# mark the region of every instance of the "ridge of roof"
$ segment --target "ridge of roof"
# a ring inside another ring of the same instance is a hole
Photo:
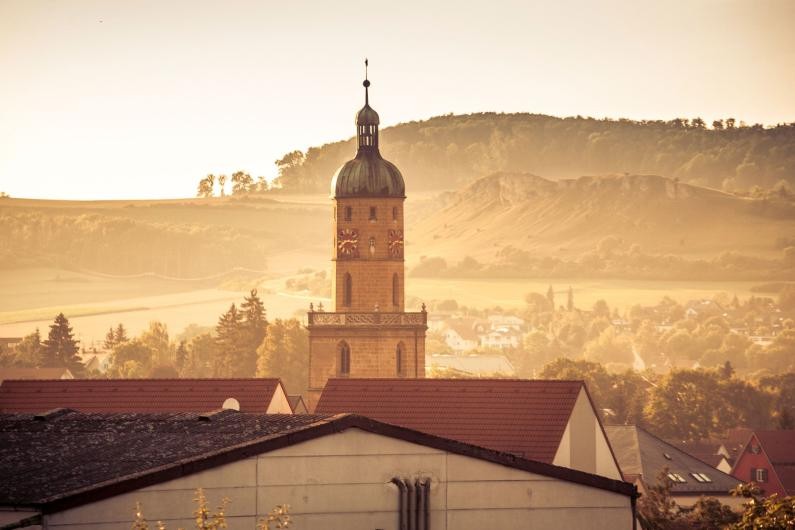
[[[294,422],[299,425],[252,437],[230,445],[171,460],[165,463],[43,497],[22,502],[0,498],[0,503],[34,507],[45,513],[51,513],[103,499],[278,449],[354,428],[497,464],[612,492],[636,498],[638,494],[635,486],[626,482],[523,458],[510,454],[393,425],[355,414],[313,415],[265,415],[245,414],[229,411],[224,417],[252,421],[257,419]],[[199,415],[191,413],[150,414],[144,413],[110,414],[70,412],[70,416],[84,416],[78,420],[108,418],[153,417],[164,420],[196,420]],[[0,414],[0,424],[12,421],[35,421],[30,414]],[[0,467],[8,461],[3,454],[8,448],[0,449]],[[65,421],[61,416],[52,421],[56,423]],[[203,422],[204,426],[213,422]]]

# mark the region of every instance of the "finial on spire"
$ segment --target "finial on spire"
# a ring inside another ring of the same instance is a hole
[[[367,58],[365,58],[365,79],[363,83],[363,85],[365,88],[365,101],[366,105],[369,105],[369,90],[370,82],[368,78],[368,68],[369,62]]]

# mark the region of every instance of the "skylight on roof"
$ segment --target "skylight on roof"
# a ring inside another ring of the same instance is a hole
[[[690,473],[690,474],[697,482],[704,483],[711,483],[712,479],[707,475],[703,473]]]
[[[685,483],[687,482],[685,478],[681,475],[678,473],[668,473],[667,475],[670,480],[675,483]]]
[[[667,460],[672,460],[672,458],[670,454],[664,452],[663,455]]]

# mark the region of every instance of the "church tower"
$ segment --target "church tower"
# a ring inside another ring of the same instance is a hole
[[[424,377],[424,348],[427,317],[424,307],[421,312],[405,312],[404,219],[405,183],[397,167],[382,157],[379,150],[379,116],[369,104],[369,80],[365,79],[365,106],[356,114],[357,154],[337,171],[331,182],[331,196],[333,201],[332,302],[331,312],[310,308],[308,315],[310,355],[309,405],[312,410],[329,377],[373,378],[384,377]]]

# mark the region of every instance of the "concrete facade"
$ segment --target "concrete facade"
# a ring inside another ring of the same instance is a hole
[[[394,478],[430,478],[430,528],[436,530],[547,528],[631,529],[633,516],[630,497],[616,492],[534,473],[357,429],[343,431],[254,456],[190,475],[45,516],[45,528],[90,528],[98,530],[130,529],[137,501],[150,522],[161,520],[170,528],[191,527],[196,488],[203,487],[211,506],[217,505],[224,496],[232,500],[226,513],[230,529],[250,529],[277,504],[289,504],[294,529],[355,530],[398,530],[398,489],[390,480]]]

